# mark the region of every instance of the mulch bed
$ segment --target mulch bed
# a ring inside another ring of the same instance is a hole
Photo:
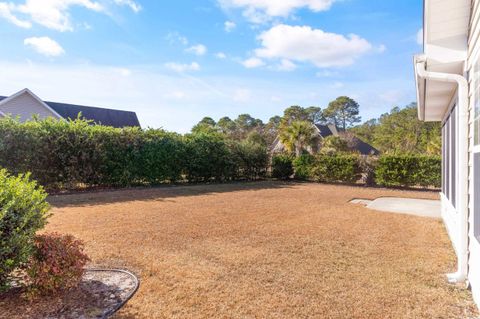
[[[128,272],[113,270],[87,270],[79,286],[60,295],[47,297],[43,297],[28,301],[23,295],[25,291],[20,288],[16,288],[4,294],[0,294],[0,309],[5,310],[0,313],[0,318],[10,318],[1,314],[6,314],[16,312],[18,318],[30,318],[67,319],[76,318],[80,319],[101,318],[107,318],[120,308],[136,291],[138,287],[138,280],[134,275]]]

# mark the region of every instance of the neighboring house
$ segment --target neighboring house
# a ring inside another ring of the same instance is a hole
[[[307,147],[307,151],[312,154],[319,152],[322,146],[322,140],[329,136],[337,136],[346,140],[349,148],[354,152],[359,153],[363,155],[378,155],[379,151],[372,146],[368,144],[356,137],[333,125],[326,125],[312,124],[318,137],[316,145],[311,146]],[[274,141],[271,149],[273,153],[280,153],[286,150],[285,146],[280,140],[278,135]]]
[[[471,287],[474,299],[480,306],[480,41],[480,0],[424,0],[424,53],[414,57],[418,102],[419,119],[426,121],[441,121],[443,125],[442,132],[442,188],[441,193],[442,215],[458,259],[457,272],[448,275],[449,281],[457,283],[468,283]]]
[[[47,102],[43,101],[28,89],[24,89],[8,97],[0,96],[0,117],[8,115],[15,117],[19,117],[20,121],[26,121],[31,119],[35,115],[42,119],[43,118],[51,117],[59,119],[76,119],[81,112],[82,118],[92,121],[97,124],[119,128],[126,127],[141,127],[135,112],[117,110],[93,107],[52,102]]]

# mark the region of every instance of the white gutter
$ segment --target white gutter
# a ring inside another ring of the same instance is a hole
[[[459,113],[458,147],[459,179],[460,182],[458,186],[459,198],[457,211],[459,216],[458,225],[458,242],[457,253],[458,261],[457,272],[447,275],[449,282],[454,283],[461,283],[467,281],[468,271],[468,178],[468,131],[469,127],[468,116],[468,82],[465,77],[457,74],[447,73],[431,72],[426,70],[426,57],[416,57],[416,72],[419,77],[426,80],[455,83],[458,83],[458,102],[457,106]]]

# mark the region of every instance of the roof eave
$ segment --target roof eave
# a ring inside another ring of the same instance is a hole
[[[414,57],[415,79],[417,91],[418,116],[421,120],[428,121],[437,121],[442,120],[446,110],[447,110],[454,95],[456,88],[454,85],[425,80],[418,76],[417,62],[421,61],[426,63],[427,71],[443,73],[464,74],[465,64],[467,57],[469,24],[470,16],[470,0],[458,0],[454,1],[444,0],[424,0],[424,53]]]

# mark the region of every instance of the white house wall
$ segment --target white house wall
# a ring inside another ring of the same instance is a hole
[[[469,86],[469,94],[470,98],[469,103],[469,182],[469,254],[469,274],[468,278],[472,289],[473,296],[477,304],[480,305],[480,244],[474,233],[474,224],[475,220],[474,211],[474,171],[473,167],[474,145],[474,110],[475,100],[480,98],[476,96],[474,76],[474,70],[475,64],[480,60],[480,45],[479,41],[480,27],[480,1],[476,0],[472,2],[472,11],[470,23],[471,27],[469,36],[468,57],[466,74],[468,74]],[[480,172],[476,173],[478,179],[480,176]],[[480,190],[475,191],[480,193]]]
[[[33,114],[37,115],[41,118],[53,117],[58,118],[53,112],[48,109],[32,96],[27,92],[25,92],[0,105],[0,112],[14,116],[14,117],[19,116],[21,122],[31,119]]]

